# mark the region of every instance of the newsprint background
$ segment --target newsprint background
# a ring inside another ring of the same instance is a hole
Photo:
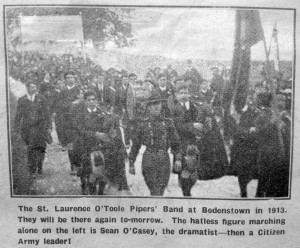
[[[12,177],[9,155],[8,140],[9,131],[7,110],[8,78],[5,56],[3,18],[0,27],[1,40],[0,59],[0,99],[1,117],[0,121],[1,133],[0,172],[1,236],[0,247],[6,248],[15,247],[131,247],[276,247],[300,248],[300,201],[299,132],[300,128],[299,95],[299,51],[295,48],[299,47],[299,5],[298,1],[150,1],[5,1],[1,0],[1,13],[3,13],[3,5],[36,5],[40,4],[47,5],[63,4],[76,6],[83,5],[114,5],[118,6],[130,5],[138,9],[139,21],[132,23],[138,34],[135,49],[129,50],[127,56],[134,56],[140,52],[149,56],[157,56],[166,57],[177,66],[176,61],[184,61],[190,58],[197,62],[197,53],[204,54],[203,59],[225,61],[232,57],[233,49],[224,49],[233,46],[234,27],[221,20],[234,21],[233,17],[226,14],[230,7],[269,8],[278,8],[283,10],[265,10],[264,20],[270,25],[264,26],[267,44],[272,33],[274,13],[278,13],[279,48],[282,52],[282,60],[291,61],[294,97],[293,106],[294,113],[293,126],[293,162],[290,174],[290,188],[288,197],[272,199],[255,198],[256,181],[251,182],[249,186],[249,199],[240,199],[237,180],[227,177],[216,182],[212,181],[198,182],[191,198],[183,198],[173,175],[164,197],[149,197],[149,192],[143,182],[140,169],[137,168],[137,176],[128,178],[133,195],[94,197],[82,197],[78,191],[78,184],[71,180],[68,184],[56,178],[62,173],[69,175],[67,171],[55,171],[60,160],[54,156],[55,163],[48,165],[47,170],[56,173],[44,186],[42,182],[34,187],[39,194],[22,196],[14,193],[11,187]],[[209,7],[224,7],[224,11],[213,17],[207,15],[207,9],[203,9],[202,23],[198,23],[200,32],[195,31],[194,9],[188,6]],[[113,44],[108,44],[109,53],[98,58],[100,63],[108,63],[104,67],[118,67],[122,57],[114,61],[110,55],[115,53]],[[62,207],[82,207],[88,211],[74,212],[57,211]],[[264,60],[264,51],[259,49],[252,54],[258,60]],[[156,22],[156,26],[143,26],[149,18]],[[217,209],[228,209],[228,214],[213,213]],[[195,44],[204,32],[208,32],[199,45]],[[249,209],[251,213],[231,213],[242,209]],[[204,77],[210,79],[210,71],[202,70]],[[162,60],[156,66],[165,67],[168,61]],[[156,5],[166,9],[161,12],[157,11]],[[65,187],[75,187],[65,194]],[[172,37],[174,43],[166,41],[166,37]],[[209,28],[216,27],[215,22],[224,30]],[[258,220],[256,224],[249,224],[249,220]],[[261,220],[266,220],[266,224],[257,224]],[[147,12],[142,6],[148,7],[152,10]],[[188,26],[190,33],[183,33]],[[209,68],[220,64],[208,64]],[[194,42],[187,38],[196,37]],[[43,223],[41,217],[48,220]],[[174,6],[178,6],[175,14]],[[215,46],[222,49],[214,50]],[[176,42],[176,36],[181,38]],[[204,46],[202,51],[198,46]],[[174,51],[176,46],[180,51]],[[271,223],[276,219],[277,223]],[[137,183],[140,188],[136,188]]]

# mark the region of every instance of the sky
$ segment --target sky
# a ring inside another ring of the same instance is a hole
[[[124,20],[131,23],[134,36],[136,43],[136,47],[117,49],[114,44],[108,44],[107,49],[113,50],[117,50],[123,53],[150,55],[160,55],[167,58],[178,59],[186,59],[191,58],[217,60],[231,60],[233,52],[234,32],[234,9],[206,8],[136,8],[131,13],[123,16]],[[294,15],[292,11],[286,10],[260,10],[260,14],[267,44],[269,46],[273,28],[276,20],[277,24],[279,48],[280,60],[293,60],[293,21]],[[265,60],[265,52],[263,43],[262,41],[252,47],[252,60]],[[273,58],[271,53],[270,59]]]

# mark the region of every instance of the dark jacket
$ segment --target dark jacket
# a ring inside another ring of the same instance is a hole
[[[190,101],[190,109],[188,110],[178,102],[176,100],[175,102],[173,111],[173,118],[175,126],[180,138],[184,143],[189,141],[193,142],[195,138],[195,128],[193,127],[193,123],[197,122],[197,110],[195,106]]]
[[[173,123],[172,119],[165,118],[159,117],[153,120],[148,118],[140,122],[137,127],[133,136],[133,145],[129,156],[132,161],[135,161],[139,151],[142,145],[144,145],[150,150],[157,151],[161,150],[166,151],[171,147],[172,152],[173,152],[175,156],[178,152],[179,144],[180,143],[178,134]]]
[[[72,142],[74,137],[73,134],[73,129],[72,124],[73,117],[71,112],[71,108],[79,99],[80,91],[79,87],[76,86],[71,89],[70,90],[66,88],[61,91],[58,96],[58,105],[57,103],[56,108],[57,113],[61,116],[63,120],[63,124],[64,136],[65,137],[64,141],[64,145],[68,145],[67,144]]]
[[[49,112],[49,108],[47,108],[46,101],[44,97],[37,94],[34,101],[32,102],[28,99],[26,95],[22,97],[18,100],[18,104],[15,119],[15,126],[17,130],[20,130],[21,136],[27,145],[46,147],[46,142],[49,137],[48,129],[51,129],[51,120]]]
[[[216,96],[214,100],[213,106],[220,106],[222,104],[223,92],[225,83],[224,79],[220,76],[214,76],[211,81],[211,87],[212,91],[216,92]]]
[[[228,162],[224,144],[216,121],[211,113],[211,109],[206,104],[200,103],[194,104],[190,101],[190,109],[188,110],[183,106],[179,102],[175,103],[174,118],[175,125],[181,140],[180,147],[182,156],[186,154],[189,145],[196,145],[199,151],[199,155],[197,163],[198,177],[201,180],[208,180],[220,177],[224,175],[224,167]],[[193,123],[201,123],[203,126],[202,132],[194,128]]]

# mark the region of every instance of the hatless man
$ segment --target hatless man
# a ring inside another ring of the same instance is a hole
[[[196,143],[196,135],[197,131],[201,132],[203,128],[203,124],[197,121],[197,110],[193,103],[188,99],[190,98],[188,85],[185,81],[184,83],[178,83],[176,88],[174,108],[172,112],[173,114],[173,118],[176,129],[180,138],[180,153],[181,155],[180,162],[174,163],[173,171],[178,174],[181,188],[184,196],[191,196],[190,191],[192,187],[196,182],[197,178],[192,178],[192,173],[183,173],[184,171],[186,172],[184,162],[184,156],[186,155],[188,146]]]
[[[129,79],[129,83],[133,85],[135,85],[137,81],[137,75],[134,73],[130,73],[128,77]]]
[[[15,119],[15,125],[22,138],[25,142],[27,147],[27,165],[30,173],[34,174],[37,169],[39,174],[42,174],[43,169],[42,167],[45,156],[45,152],[47,144],[52,142],[51,133],[51,120],[49,112],[49,108],[46,106],[46,102],[43,96],[39,95],[37,91],[37,87],[35,83],[31,82],[26,85],[27,87],[27,94],[19,99]]]
[[[212,102],[214,99],[214,94],[211,89],[210,91],[209,84],[209,82],[207,80],[203,80],[202,84],[200,85],[199,100],[207,104],[212,104]]]
[[[105,75],[102,73],[98,75],[92,75],[91,78],[91,82],[89,88],[89,89],[93,91],[97,94],[97,98],[99,102],[104,102],[106,101],[107,91],[107,87],[105,83]]]
[[[81,165],[82,169],[79,174],[81,178],[83,194],[91,194],[98,193],[100,196],[104,194],[105,185],[110,181],[115,184],[116,184],[119,190],[128,190],[128,188],[125,171],[125,163],[124,161],[126,153],[121,137],[118,124],[118,118],[116,118],[108,112],[105,108],[99,107],[95,93],[91,91],[87,91],[84,95],[84,101],[80,102],[74,111],[74,128],[76,129],[77,137],[74,146],[74,151],[77,156],[77,161]],[[102,166],[102,174],[98,176],[95,170],[99,168],[93,168],[97,162],[91,158],[93,152],[97,152],[98,156],[94,154],[94,159],[102,160],[98,166]],[[96,182],[99,186],[98,192],[95,192]]]
[[[58,102],[59,101],[57,105],[56,110],[60,116],[62,125],[63,125],[62,130],[61,140],[62,150],[64,151],[68,148],[70,148],[73,141],[75,137],[73,129],[73,118],[71,108],[73,104],[79,101],[81,92],[80,93],[80,88],[76,85],[75,80],[75,74],[72,70],[65,73],[65,79],[66,87],[59,93],[58,98]],[[74,172],[75,168],[74,155],[71,149],[68,149],[68,153],[71,165],[71,171]]]
[[[168,106],[167,102],[169,98],[169,97],[173,96],[173,89],[168,85],[167,84],[167,78],[165,74],[159,74],[158,79],[158,87],[155,88],[159,93],[164,101],[162,103],[162,115],[165,117],[170,118],[171,114],[169,109]]]
[[[117,85],[116,90],[116,110],[118,114],[122,117],[125,112],[126,108],[127,91],[129,83],[129,79],[127,75],[123,75],[121,78],[121,83]]]

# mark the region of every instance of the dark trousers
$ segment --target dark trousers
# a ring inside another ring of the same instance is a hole
[[[71,170],[73,171],[76,167],[77,168],[81,166],[81,163],[82,155],[75,150],[68,150],[68,155],[71,166]]]
[[[39,171],[37,172],[42,173],[43,162],[45,157],[45,153],[46,147],[45,147],[29,145],[27,147],[27,163],[30,173],[32,174],[36,172],[36,168]]]
[[[129,189],[126,176],[125,163],[124,159],[125,159],[124,155],[119,151],[115,151],[111,154],[109,151],[105,153],[106,158],[105,163],[106,174],[110,182],[118,188],[118,190],[127,190]]]
[[[195,185],[196,181],[196,180],[193,179],[189,177],[190,178],[183,178],[180,176],[179,175],[179,180],[183,195],[184,196],[191,196],[191,190],[194,185]]]
[[[276,180],[277,175],[280,175],[277,173],[280,173],[279,169],[281,166],[281,159],[279,155],[279,150],[274,146],[261,146],[259,151],[258,158],[258,165],[259,171],[258,184],[257,188],[256,197],[276,197],[276,189],[278,185],[278,180]]]
[[[143,156],[142,165],[142,173],[144,177],[146,183],[150,191],[151,196],[162,196],[168,184],[170,176],[170,161],[168,152],[163,150],[157,151],[148,151],[146,150]]]
[[[58,123],[55,124],[59,126],[57,127],[58,131],[58,138],[60,141],[62,146],[64,147],[66,146],[73,141],[74,135],[72,128],[72,125],[71,120],[72,116],[69,115],[64,113],[60,113],[57,118]]]
[[[55,122],[56,130],[59,142],[61,143],[65,143],[63,144],[66,145],[64,139],[65,139],[64,136],[64,129],[63,127],[64,123],[63,125],[64,120],[63,116],[59,113],[55,116]]]
[[[127,111],[125,111],[122,118],[122,123],[124,134],[125,143],[126,145],[130,145],[131,133],[132,135],[131,128],[131,123],[128,116]]]

